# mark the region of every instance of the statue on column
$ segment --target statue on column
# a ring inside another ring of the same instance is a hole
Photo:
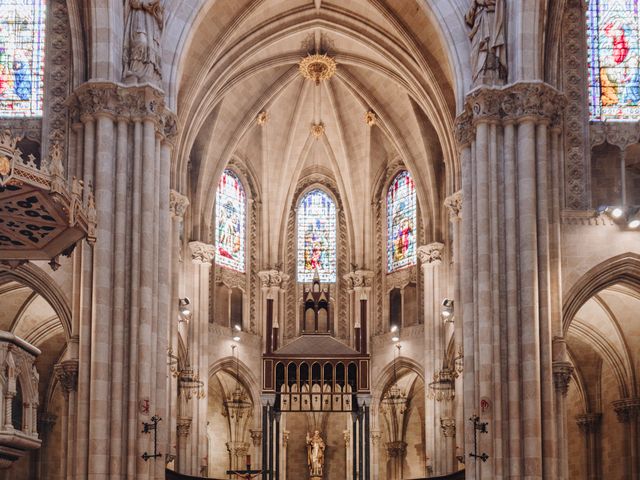
[[[161,0],[128,0],[128,10],[126,18],[123,59],[124,65],[124,81],[128,83],[138,82],[143,83],[147,82],[160,87],[162,78],[161,63],[162,50],[161,45],[161,38],[164,25],[164,7],[160,4]]]
[[[317,429],[311,437],[307,432],[306,438],[308,463],[311,480],[321,480],[323,475],[324,457],[325,444]]]
[[[471,29],[469,36],[471,43],[471,59],[473,79],[474,83],[492,83],[496,80],[506,80],[507,76],[506,44],[505,39],[505,13],[504,0],[472,0],[471,7],[465,17],[466,23]]]

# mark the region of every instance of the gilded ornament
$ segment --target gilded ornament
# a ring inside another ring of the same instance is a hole
[[[377,124],[377,115],[372,111],[370,110],[365,113],[364,118],[365,123],[370,127],[372,127]]]
[[[11,170],[11,163],[9,159],[5,156],[3,155],[4,156],[0,156],[0,175],[8,175]]]
[[[317,124],[313,124],[311,127],[311,132],[313,136],[317,139],[319,139],[325,132],[325,127],[323,123],[319,123]]]
[[[269,118],[269,114],[265,111],[261,111],[257,116],[256,121],[258,125],[262,126],[266,124]]]
[[[328,80],[336,73],[337,65],[334,59],[325,54],[311,54],[301,60],[299,64],[299,70],[301,75],[305,78],[313,81],[318,85],[323,81]]]

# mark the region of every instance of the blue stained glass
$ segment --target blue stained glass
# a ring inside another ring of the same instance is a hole
[[[416,199],[415,184],[408,171],[402,171],[394,178],[387,192],[387,267],[389,273],[405,267],[416,264]]]
[[[640,116],[640,49],[639,42],[640,20],[638,13],[638,0],[590,0],[587,15],[588,60],[589,80],[590,116],[591,120],[637,120]]]
[[[246,200],[245,191],[239,178],[230,170],[225,170],[220,179],[218,186],[216,198],[216,231],[215,235],[216,253],[216,264],[242,272],[245,272],[245,242]]]
[[[335,204],[328,194],[319,189],[314,189],[303,196],[298,205],[297,218],[297,278],[299,282],[311,282],[317,270],[321,282],[332,283],[336,281],[336,208]]]
[[[45,0],[1,0],[0,5],[0,116],[42,116],[42,110],[45,34]]]

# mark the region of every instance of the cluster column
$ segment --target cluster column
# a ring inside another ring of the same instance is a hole
[[[286,284],[289,279],[289,275],[277,270],[267,270],[258,272],[259,277],[262,285],[262,294],[263,328],[265,340],[264,351],[269,354],[278,349],[280,345],[280,323],[284,318],[284,312],[285,306],[284,297]]]
[[[212,263],[215,257],[215,246],[197,241],[191,241],[189,245],[191,256],[190,288],[192,303],[192,312],[186,335],[187,355],[188,361],[187,366],[179,375],[178,379],[181,402],[185,413],[180,417],[191,418],[190,441],[190,461],[185,462],[189,471],[179,472],[195,475],[199,473],[208,456],[207,445],[207,433],[206,428],[207,418],[208,367],[209,298],[210,292],[209,288]],[[179,464],[184,465],[181,460]]]
[[[454,395],[453,373],[446,361],[445,334],[445,325],[441,317],[441,303],[444,297],[443,292],[443,277],[441,269],[444,252],[444,245],[438,241],[424,246],[420,246],[417,253],[422,267],[424,291],[425,377],[427,385],[433,378],[433,385],[427,386],[428,391],[425,397],[426,406],[425,411],[426,453],[431,459],[431,475],[443,475],[452,471],[455,446],[455,438],[443,437],[441,427],[441,418],[452,418],[453,399]],[[449,459],[447,453],[451,451]]]
[[[501,88],[484,87],[475,89],[468,95],[464,112],[456,119],[456,135],[459,146],[463,175],[464,214],[462,219],[461,288],[464,317],[464,389],[465,419],[477,413],[483,422],[488,422],[488,434],[480,436],[479,452],[490,456],[485,463],[468,457],[473,450],[473,436],[467,431],[465,442],[467,477],[471,479],[508,477],[537,479],[548,478],[563,478],[559,465],[567,460],[558,458],[558,438],[552,364],[554,358],[552,338],[562,335],[560,288],[554,288],[559,270],[557,235],[551,226],[558,215],[553,170],[559,162],[558,134],[565,98],[551,86],[540,82],[514,84]]]
[[[353,337],[353,346],[359,352],[365,354],[368,352],[369,325],[370,311],[370,298],[374,272],[366,270],[357,270],[343,276],[348,285],[349,299],[350,324]]]
[[[61,428],[62,432],[61,445],[65,446],[61,460],[61,474],[63,478],[67,478],[72,477],[73,469],[73,453],[75,450],[75,422],[77,398],[78,368],[78,360],[68,360],[54,365],[54,372],[58,381],[62,387],[62,391],[64,398],[64,404],[61,419]]]
[[[587,459],[587,476],[588,480],[596,480],[602,478],[601,443],[601,437],[600,432],[602,420],[602,413],[588,413],[576,416],[576,422],[579,428],[584,435],[586,452],[585,458]]]
[[[77,148],[76,170],[82,177],[89,198],[94,190],[97,221],[95,249],[82,249],[80,296],[73,312],[79,316],[79,368],[75,428],[76,440],[73,467],[70,478],[91,479],[124,476],[139,478],[159,478],[164,472],[163,461],[144,461],[142,454],[154,452],[152,435],[142,433],[140,426],[154,415],[167,419],[167,366],[169,281],[169,196],[170,138],[176,134],[175,117],[165,109],[163,92],[151,86],[130,86],[97,81],[84,84],[77,88],[68,100]],[[159,447],[163,454],[168,450],[167,425],[162,423],[158,431]]]
[[[639,428],[640,416],[640,398],[636,397],[632,398],[625,398],[612,403],[619,421],[625,426],[626,452],[626,461],[628,478],[638,478],[640,474],[640,441],[639,437],[640,432]]]

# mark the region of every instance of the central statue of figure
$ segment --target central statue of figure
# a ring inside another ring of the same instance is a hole
[[[307,450],[307,454],[310,477],[311,480],[318,480],[322,479],[323,473],[325,444],[317,429],[311,437],[308,432],[306,436]]]

